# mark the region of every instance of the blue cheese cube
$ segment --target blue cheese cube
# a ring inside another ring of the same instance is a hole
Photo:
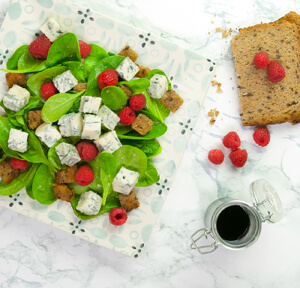
[[[138,172],[127,169],[125,167],[121,167],[121,168],[115,177],[112,184],[113,188],[114,191],[117,192],[127,195],[129,195],[131,191],[134,187],[138,181],[139,175],[139,173]]]
[[[139,70],[139,67],[128,57],[126,57],[119,65],[115,70],[116,70],[119,76],[120,77],[125,80],[128,81],[132,80]]]
[[[106,128],[110,130],[114,130],[116,126],[119,122],[120,120],[119,116],[106,106],[104,105],[98,110],[100,111],[96,114],[101,117],[102,123],[102,125]]]
[[[30,97],[30,95],[29,91],[24,88],[20,86],[15,84],[8,90],[6,94],[3,98],[3,105],[7,108],[11,110],[16,112],[19,111],[26,106],[29,101]]]
[[[40,27],[40,29],[46,36],[51,42],[55,41],[58,37],[62,35],[64,32],[61,26],[52,18],[49,19],[49,20]]]
[[[100,196],[96,193],[92,191],[88,191],[81,194],[80,198],[76,207],[77,210],[87,215],[95,215],[99,213],[102,203],[102,197]]]
[[[47,123],[44,123],[40,125],[35,131],[36,136],[40,138],[39,139],[49,147],[52,147],[57,141],[61,139],[62,136],[61,135],[55,126],[52,125]]]
[[[61,117],[58,122],[60,132],[63,137],[77,136],[81,136],[82,131],[83,127],[83,120],[81,114],[82,113],[68,113],[70,114],[66,114]]]
[[[147,91],[150,97],[157,99],[159,99],[167,92],[168,88],[168,83],[167,79],[164,75],[156,74],[152,76],[152,77],[150,80],[150,85],[147,89]]]
[[[15,151],[22,153],[26,152],[27,150],[28,133],[12,128],[10,130],[8,142],[8,148]]]
[[[98,116],[97,115],[85,114],[84,119],[84,123],[82,132],[81,137],[83,139],[95,140],[98,139],[101,133],[101,118]]]
[[[75,146],[74,145],[62,142],[63,143],[61,143],[55,147],[56,152],[62,164],[65,164],[69,166],[73,166],[81,160],[81,159]]]
[[[104,151],[112,153],[120,148],[122,145],[120,141],[117,136],[116,132],[115,131],[111,131],[106,133],[101,136],[96,140],[94,142],[100,152],[102,152]]]
[[[54,85],[60,93],[64,93],[70,90],[78,84],[78,80],[74,77],[70,70],[68,70],[60,74],[53,78],[53,80],[52,80]]]
[[[102,98],[98,97],[88,96],[82,96],[81,99],[79,111],[83,113],[97,114],[98,111],[101,103]]]

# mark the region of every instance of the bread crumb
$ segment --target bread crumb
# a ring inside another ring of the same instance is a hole
[[[211,82],[213,87],[216,86],[217,86],[217,91],[215,92],[219,93],[222,93],[223,92],[221,88],[221,85],[223,85],[215,80],[212,80]]]
[[[212,24],[214,24],[214,21],[211,21]]]
[[[210,32],[208,32],[208,35],[210,35]]]
[[[231,36],[232,31],[231,27],[229,30],[223,30],[223,29],[219,27],[217,28],[216,29],[217,32],[222,32],[222,38],[225,38],[229,36],[230,34]]]
[[[215,108],[213,109],[212,109],[208,112],[208,116],[212,119],[210,119],[210,124],[213,125],[215,123],[216,119],[216,118],[219,114],[219,111],[215,110],[217,109]]]

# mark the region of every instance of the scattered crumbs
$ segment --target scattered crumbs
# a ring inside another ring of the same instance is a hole
[[[216,17],[216,14],[214,14],[214,17]]]
[[[214,77],[215,79],[217,75],[214,75]]]
[[[208,32],[208,35],[210,35],[210,32]]]
[[[232,80],[232,77],[229,79]]]
[[[234,90],[234,87],[232,87],[232,90]]]
[[[213,80],[211,81],[212,85],[213,86],[217,86],[217,91],[215,92],[219,93],[222,93],[223,92],[221,88],[221,85],[223,85],[215,80]]]
[[[215,123],[216,119],[216,118],[219,114],[219,111],[215,110],[217,109],[215,108],[213,109],[212,109],[208,112],[208,116],[212,119],[210,119],[210,124],[213,125]]]
[[[216,29],[217,32],[222,32],[222,38],[225,38],[229,36],[230,34],[231,36],[232,31],[231,27],[229,30],[223,30],[223,29],[219,27],[217,28]]]
[[[211,21],[212,24],[214,24],[214,21]]]

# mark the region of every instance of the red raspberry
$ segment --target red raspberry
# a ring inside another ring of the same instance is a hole
[[[120,207],[115,207],[117,208],[114,208],[110,211],[109,216],[110,222],[114,225],[115,225],[119,226],[124,224],[127,220],[127,214],[124,208]]]
[[[146,106],[146,100],[144,94],[140,93],[142,94],[136,94],[131,97],[129,102],[130,106],[133,110],[138,111],[142,109]]]
[[[47,59],[48,52],[52,44],[48,38],[44,35],[39,35],[29,46],[29,53],[35,57],[35,58],[42,59]]]
[[[92,169],[88,165],[84,165],[79,168],[76,174],[75,179],[76,183],[82,186],[86,186],[93,182],[94,178],[94,173]]]
[[[90,161],[94,159],[98,154],[98,150],[96,146],[94,144],[87,142],[80,142],[76,147],[77,150],[80,156],[81,160]]]
[[[258,52],[255,56],[253,62],[256,67],[260,69],[263,69],[267,67],[270,61],[269,58],[268,54],[266,52],[260,51],[262,52]]]
[[[50,81],[50,82],[43,83],[41,86],[41,90],[42,98],[46,100],[52,96],[58,93],[58,91],[53,83],[53,82]]]
[[[107,86],[116,86],[118,82],[118,76],[117,72],[113,69],[106,69],[106,70],[99,74],[98,79],[98,84],[100,89],[102,89],[106,87]]]
[[[239,168],[244,166],[247,160],[247,155],[248,155],[246,150],[244,149],[240,149],[238,148],[230,153],[229,157],[232,163],[235,167],[239,167]]]
[[[285,77],[285,71],[282,65],[276,60],[272,60],[267,67],[267,71],[269,80],[274,83],[278,82],[284,79]]]
[[[85,42],[81,40],[79,40],[79,44],[80,52],[81,57],[84,58],[88,56],[90,54],[91,50],[91,46]]]
[[[223,141],[223,145],[228,148],[232,149],[236,149],[240,146],[241,142],[239,137],[237,133],[232,131],[233,132],[230,132],[226,135],[224,136]]]
[[[224,155],[222,151],[223,150],[218,149],[214,149],[210,151],[209,150],[208,157],[209,161],[214,164],[218,165],[222,163],[224,160]]]
[[[124,125],[131,125],[134,121],[136,117],[134,110],[130,107],[123,107],[119,114],[120,120],[119,122]]]
[[[270,141],[270,134],[269,130],[265,127],[260,127],[255,130],[253,134],[253,138],[254,140],[259,146],[264,147],[268,145]]]
[[[28,161],[24,160],[22,160],[15,158],[11,158],[10,163],[13,168],[18,169],[22,171],[26,169],[28,164]]]

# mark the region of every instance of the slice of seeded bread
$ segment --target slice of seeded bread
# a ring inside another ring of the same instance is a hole
[[[243,126],[260,125],[264,125],[287,122],[296,123],[300,122],[300,20],[300,16],[293,11],[280,19],[274,22],[266,24],[262,23],[251,27],[240,29],[239,34],[234,37],[231,42],[231,46],[233,54],[239,92],[240,105],[242,121]],[[255,54],[260,51],[267,52],[271,60],[277,59],[283,66],[287,75],[281,82],[273,83],[267,78],[267,69],[259,69],[254,66],[253,61]]]

